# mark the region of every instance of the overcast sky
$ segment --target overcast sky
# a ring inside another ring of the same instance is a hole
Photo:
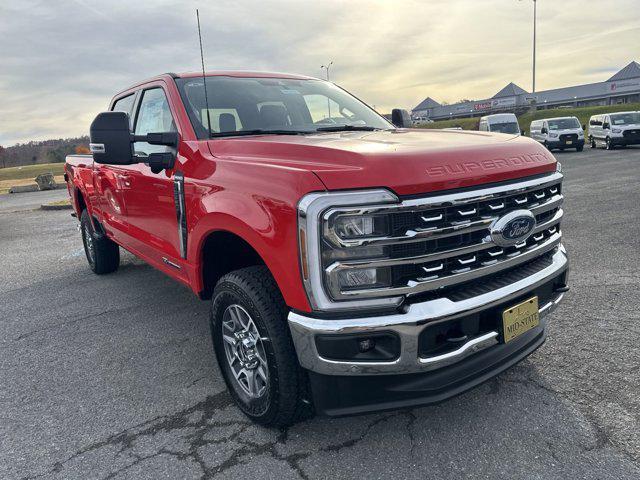
[[[333,59],[331,79],[384,113],[397,106],[410,109],[428,95],[439,101],[454,102],[462,98],[480,99],[490,97],[511,80],[530,92],[531,86],[532,0],[246,0],[184,1],[0,0],[0,145],[8,146],[17,142],[86,134],[93,116],[106,108],[111,96],[131,83],[164,72],[194,71],[200,67],[194,8],[200,8],[206,68],[282,71],[321,76],[320,65]],[[632,60],[640,60],[640,0],[538,0],[538,90],[604,80]]]

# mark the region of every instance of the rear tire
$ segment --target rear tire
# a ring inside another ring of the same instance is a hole
[[[288,309],[274,280],[267,268],[263,266],[254,266],[231,272],[220,279],[215,287],[212,298],[210,324],[215,354],[228,389],[236,404],[251,420],[264,426],[275,427],[287,426],[311,414],[312,410],[308,397],[308,382],[306,374],[299,365],[287,322]]]
[[[81,231],[84,248],[87,260],[92,271],[99,275],[110,273],[118,269],[120,261],[119,248],[117,244],[104,235],[96,232],[92,223],[91,218],[86,208],[81,214]]]

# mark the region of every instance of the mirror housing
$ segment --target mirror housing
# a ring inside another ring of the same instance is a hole
[[[547,128],[543,127],[541,129],[541,134],[547,134],[548,132]]]
[[[146,158],[146,164],[148,164],[152,172],[156,174],[160,172],[165,169],[170,169],[174,167],[175,161],[175,154],[172,152],[163,152],[161,153],[153,153],[149,154]]]
[[[412,126],[412,121],[410,116],[406,109],[392,109],[392,122],[396,127],[401,128],[408,128]]]
[[[604,124],[603,122],[602,128],[604,129],[608,129],[610,128],[610,124],[605,122]]]
[[[149,165],[153,173],[158,173],[164,169],[174,168],[175,160],[175,152],[152,153],[147,157],[136,156],[133,147],[134,142],[144,142],[154,145],[162,145],[177,149],[179,142],[179,136],[177,132],[154,132],[143,135],[132,135],[130,131],[129,115],[124,112],[109,111],[98,114],[92,123],[90,129],[90,150],[96,163],[118,165],[126,165],[143,162]]]
[[[90,150],[96,163],[103,164],[126,165],[135,163],[129,123],[129,115],[124,112],[102,112],[97,115],[91,124],[90,129]]]

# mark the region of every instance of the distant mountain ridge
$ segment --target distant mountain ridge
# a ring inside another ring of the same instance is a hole
[[[83,137],[66,138],[36,141],[21,143],[7,147],[0,146],[0,168],[59,162],[64,162],[66,155],[73,153],[88,153],[89,139],[88,135]]]

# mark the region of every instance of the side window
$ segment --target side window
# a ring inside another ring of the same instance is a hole
[[[112,111],[119,111],[128,113],[130,117],[129,122],[130,120],[130,128],[132,128],[133,123],[133,119],[132,110],[135,98],[135,94],[131,94],[121,98],[116,101],[113,106]]]
[[[177,130],[174,123],[165,93],[161,88],[154,88],[143,91],[138,111],[134,133],[137,135],[143,135],[154,132],[172,132]],[[134,142],[134,148],[136,155],[148,155],[152,153],[164,152],[168,151],[169,147],[158,145],[151,145],[145,142]]]

